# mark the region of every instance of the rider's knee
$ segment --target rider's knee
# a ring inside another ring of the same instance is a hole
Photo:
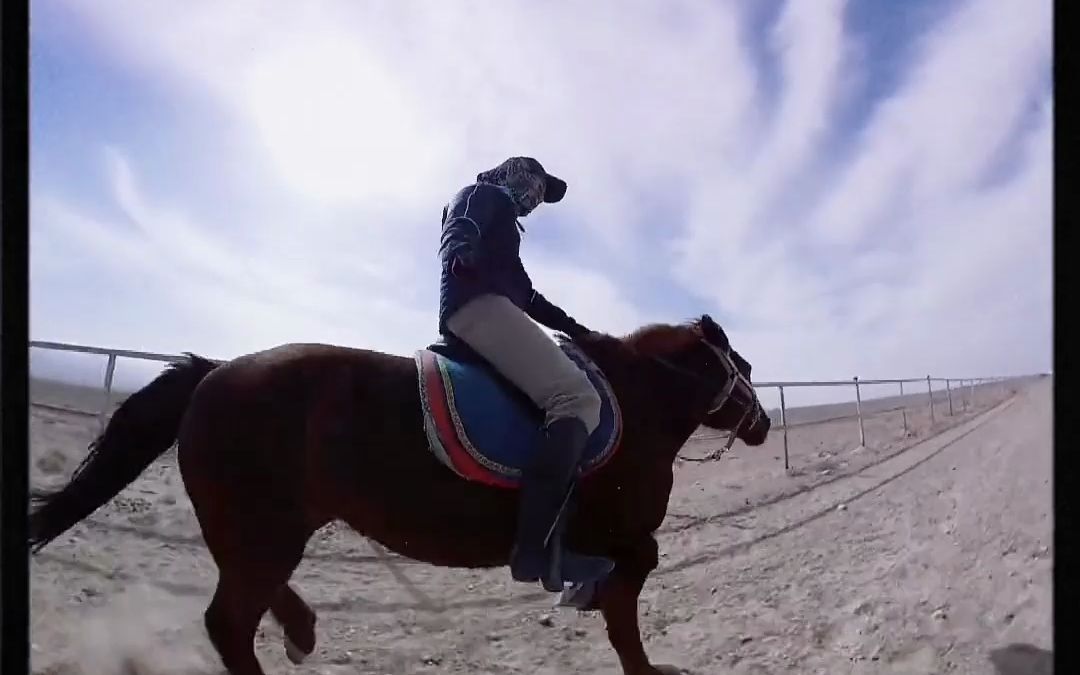
[[[581,393],[583,413],[582,411],[583,420],[591,433],[599,426],[602,403],[599,395],[590,382],[587,389]]]
[[[567,385],[564,392],[556,398],[552,407],[548,412],[550,418],[563,417],[573,417],[579,419],[586,427],[591,434],[599,425],[602,402],[599,395],[588,378],[584,374]]]

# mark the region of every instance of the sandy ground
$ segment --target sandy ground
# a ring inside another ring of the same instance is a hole
[[[1020,385],[981,387],[972,399],[938,406],[931,426],[924,396],[904,409],[881,412],[865,420],[866,446],[861,447],[855,420],[801,424],[788,431],[792,471],[783,470],[783,433],[776,429],[763,447],[737,445],[717,463],[678,462],[669,515],[659,535],[663,559],[643,591],[641,610],[646,647],[655,662],[677,664],[691,673],[984,673],[1019,675],[1049,673],[1051,636],[1051,380],[1047,378]],[[319,615],[317,652],[296,669],[284,659],[280,629],[267,617],[257,639],[258,654],[268,671],[334,675],[360,673],[619,673],[599,615],[552,609],[550,596],[509,581],[506,570],[479,572],[439,569],[379,553],[351,531],[332,525],[315,536],[293,581]],[[200,622],[217,579],[170,452],[112,502],[38,555],[32,563],[32,655],[34,672],[58,675],[166,674],[207,675],[222,672]],[[58,485],[74,470],[97,426],[94,418],[36,407],[32,415],[32,480],[35,485]],[[723,441],[710,432],[689,442],[683,455],[700,458]]]

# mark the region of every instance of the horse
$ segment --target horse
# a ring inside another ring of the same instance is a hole
[[[507,565],[516,525],[516,491],[463,478],[435,455],[424,427],[418,360],[370,350],[321,344],[287,344],[220,363],[189,353],[119,405],[66,485],[54,491],[33,491],[28,540],[35,553],[117,495],[175,443],[182,480],[219,573],[215,592],[202,617],[210,640],[231,675],[263,675],[254,647],[255,630],[266,611],[283,627],[288,658],[295,664],[314,651],[316,615],[289,582],[313,533],[333,521],[343,521],[355,532],[400,555],[432,565],[457,568],[493,568]],[[602,465],[580,478],[565,526],[566,544],[583,553],[610,557],[615,568],[575,606],[582,611],[601,611],[607,634],[625,675],[654,675],[681,671],[651,664],[642,644],[637,615],[640,590],[660,559],[655,534],[666,515],[676,454],[699,426],[728,431],[749,446],[763,444],[771,424],[750,384],[751,364],[733,350],[726,334],[710,316],[678,324],[650,324],[620,338],[596,332],[577,337],[557,336],[560,346],[578,348],[602,373],[623,417],[616,449]]]

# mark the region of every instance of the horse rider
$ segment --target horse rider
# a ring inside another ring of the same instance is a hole
[[[515,542],[509,559],[512,578],[524,582],[543,580],[548,591],[561,590],[561,582],[583,583],[600,579],[614,567],[608,558],[584,555],[561,549],[561,541],[546,543],[574,481],[588,439],[599,424],[601,400],[586,375],[533,321],[573,338],[591,332],[535,290],[518,254],[524,229],[517,220],[530,214],[541,202],[554,203],[563,199],[567,183],[546,172],[537,159],[513,156],[492,169],[477,175],[476,182],[460,190],[443,209],[440,254],[441,266],[439,332],[448,344],[463,343],[531,399],[544,413],[544,439],[539,453],[523,468]],[[552,579],[551,556],[557,547],[560,553],[559,579]]]

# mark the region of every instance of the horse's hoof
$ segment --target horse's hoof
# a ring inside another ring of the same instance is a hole
[[[286,635],[284,638],[284,643],[287,657],[294,665],[298,665],[302,664],[309,654],[303,651]]]
[[[690,672],[670,664],[661,664],[653,666],[653,667],[657,675],[691,675]]]

